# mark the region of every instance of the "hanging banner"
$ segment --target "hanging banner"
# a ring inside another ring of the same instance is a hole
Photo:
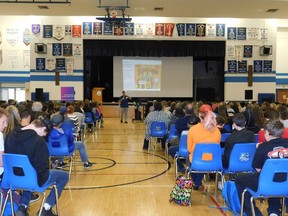
[[[174,23],[165,23],[165,36],[167,36],[172,37],[173,35],[173,33],[175,25]]]
[[[136,24],[135,25],[135,35],[140,36],[144,36],[144,24],[138,23]]]
[[[177,33],[179,37],[184,36],[185,36],[185,24],[183,23],[177,23],[176,25]]]
[[[11,28],[7,29],[6,30],[6,39],[8,43],[12,46],[14,46],[17,42],[18,44],[19,38],[19,29]]]
[[[268,29],[266,28],[260,28],[260,39],[263,40],[268,40]]]
[[[134,23],[125,23],[124,30],[124,32],[126,36],[130,36],[134,35]]]
[[[105,22],[104,25],[104,35],[112,35],[113,33],[113,24],[108,22]]]
[[[14,69],[15,69],[18,64],[17,65],[18,61],[18,58],[19,54],[18,56],[19,51],[17,50],[9,50],[8,52],[8,56],[9,68]]]
[[[246,73],[247,71],[247,61],[245,60],[241,60],[243,61],[238,61],[238,72],[241,73]]]
[[[216,35],[216,25],[214,24],[207,24],[206,27],[206,36],[211,37],[215,37]]]
[[[45,62],[46,62],[45,58],[36,58],[36,71],[45,71],[46,69]]]
[[[102,22],[94,22],[93,25],[93,34],[96,35],[102,35],[103,31],[102,32],[103,24]]]
[[[236,27],[228,27],[227,30],[227,39],[230,40],[236,40],[237,33],[236,32]]]
[[[260,36],[259,35],[259,28],[247,28],[247,39],[250,40],[258,40]]]
[[[23,41],[26,46],[28,46],[30,43],[30,30],[27,28],[26,28],[23,33]]]
[[[72,32],[72,25],[65,25],[65,35],[70,36],[71,36]]]
[[[76,56],[81,56],[82,55],[81,52],[82,54],[82,50],[81,47],[82,49],[82,44],[73,44],[73,55]]]
[[[236,73],[237,71],[237,61],[235,60],[228,60],[228,73]]]
[[[272,73],[272,60],[264,60],[263,63],[263,72],[266,73]]]
[[[43,25],[43,38],[52,38],[53,32],[53,26],[51,25]]]
[[[164,36],[164,23],[156,23],[155,26],[155,35],[158,36]]]
[[[74,59],[72,58],[67,58],[66,61],[66,73],[67,75],[72,76],[73,75],[74,67]]]
[[[237,30],[237,40],[246,40],[246,34],[247,30],[246,32],[246,27],[238,27]]]
[[[36,35],[40,33],[41,26],[39,25],[41,24],[32,24],[32,33]]]
[[[197,23],[199,24],[196,24],[196,37],[205,37],[206,33],[206,24],[201,23]]]
[[[24,67],[30,67],[30,50],[23,50],[23,61]]]
[[[54,71],[55,71],[55,59],[49,58],[47,59],[46,60],[46,69],[51,72]]]
[[[244,45],[243,52],[243,57],[246,58],[252,58],[253,48],[253,46],[251,45]]]
[[[115,25],[113,28],[113,35],[118,36],[123,36],[124,32],[124,30],[122,26]]]
[[[225,37],[225,24],[216,24],[216,37]]]
[[[73,102],[74,100],[74,93],[75,95],[74,87],[61,87],[61,100],[64,101]]]
[[[196,36],[196,24],[190,23],[186,23],[186,36]]]
[[[261,60],[254,60],[254,72],[257,72],[260,73],[264,71],[262,70],[263,68],[263,61]]]
[[[72,52],[72,43],[63,43],[63,56],[72,56],[73,55]]]
[[[2,50],[0,50],[0,66],[3,62],[3,57]]]
[[[82,24],[83,28],[83,36],[88,35],[92,35],[92,22],[83,22],[83,26]]]
[[[235,58],[235,46],[233,45],[227,45],[227,57],[230,58]]]
[[[77,37],[81,38],[81,25],[72,25],[72,37]]]
[[[61,56],[62,54],[62,44],[60,43],[52,43],[52,55],[55,56]]]
[[[53,38],[54,38],[59,41],[63,39],[64,39],[65,35],[65,27],[61,25],[54,25],[53,28]]]
[[[65,58],[56,58],[56,71],[61,72],[66,72],[66,62]]]
[[[145,34],[144,32],[145,35],[151,37],[149,36],[154,36],[154,33],[155,27],[154,23],[146,23],[144,29],[145,27]]]

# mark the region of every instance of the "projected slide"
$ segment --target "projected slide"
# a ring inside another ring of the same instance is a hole
[[[143,91],[160,91],[161,87],[161,76],[162,64],[161,60],[139,60],[127,59],[123,59],[122,65],[123,67],[123,83],[124,89],[128,90]]]

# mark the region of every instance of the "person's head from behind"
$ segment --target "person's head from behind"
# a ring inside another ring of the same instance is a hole
[[[188,116],[195,114],[194,113],[193,104],[192,103],[188,103],[185,105],[184,112],[185,110],[185,115]]]
[[[20,113],[21,125],[24,126],[22,123],[23,123],[24,120],[25,122],[25,123],[29,124],[31,120],[32,117],[31,112],[29,109],[23,109]]]
[[[154,111],[161,111],[163,108],[161,103],[157,101],[156,101],[153,106],[154,106]]]
[[[275,110],[270,109],[268,110],[264,113],[264,118],[265,116],[266,121],[276,121],[280,119],[280,117],[279,112]]]
[[[127,95],[126,94],[125,90],[123,90],[122,93],[123,96]]]
[[[279,113],[281,119],[283,120],[287,120],[288,118],[288,111],[286,106],[284,105],[279,105],[277,109],[277,110]]]
[[[53,126],[52,122],[48,118],[41,116],[39,116],[39,118],[32,121],[31,124],[35,127],[33,128],[36,133],[40,136],[43,137],[45,136],[52,130]]]
[[[223,126],[227,123],[226,119],[222,116],[217,116],[216,119],[218,129],[219,128],[223,128]]]
[[[73,105],[69,105],[67,108],[67,113],[70,114],[74,113],[75,109]]]
[[[236,113],[233,118],[233,123],[232,128],[237,129],[235,130],[239,130],[245,128],[246,122],[245,116],[241,113]]]
[[[184,116],[184,112],[182,108],[181,107],[177,107],[175,110],[175,114],[173,114],[177,117],[183,117]]]
[[[266,140],[269,141],[269,140],[282,137],[282,136],[284,132],[284,127],[283,123],[278,120],[274,121],[268,121],[265,126],[264,128],[265,132],[264,135]]]
[[[191,115],[190,117],[189,115],[188,125],[187,123],[188,128],[189,128],[199,123],[200,119],[195,115]]]
[[[52,122],[54,127],[58,128],[61,127],[62,124],[64,120],[64,116],[60,114],[57,114],[53,116],[51,120],[51,122]]]
[[[10,131],[12,131],[16,126],[20,124],[20,117],[19,112],[16,106],[12,105],[10,105],[5,109],[7,114],[8,119],[7,117],[7,127],[5,129],[4,133],[4,137],[6,137]]]
[[[33,112],[38,112],[42,111],[43,106],[41,102],[37,101],[35,101],[34,103],[33,101],[32,107],[33,108],[31,108]]]
[[[3,132],[4,130],[7,126],[7,112],[5,111],[6,110],[0,107],[0,132]]]
[[[204,104],[200,106],[199,111],[199,117],[205,129],[212,131],[216,128],[217,124],[215,115],[212,111],[212,107],[211,106],[207,104]]]

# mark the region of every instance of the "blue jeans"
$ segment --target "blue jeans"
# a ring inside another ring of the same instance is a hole
[[[191,177],[193,181],[193,184],[198,187],[200,187],[202,184],[202,180],[204,176],[204,173],[191,173]],[[191,167],[191,163],[189,159],[190,158],[186,159],[186,163],[187,163],[189,168]]]
[[[86,149],[84,144],[82,143],[84,142],[78,141],[74,141],[75,146],[75,150],[78,150],[80,155],[81,161],[85,163],[86,162],[88,161],[88,157]],[[64,159],[63,158],[59,158],[59,162],[63,162]]]
[[[58,190],[58,198],[59,198],[63,190],[69,179],[69,176],[67,172],[59,170],[50,170],[49,178],[45,184],[53,182],[55,182]],[[20,199],[20,204],[22,205],[29,206],[29,205],[31,198],[31,192],[29,191],[23,191],[23,193]],[[46,203],[50,205],[52,208],[56,203],[55,195],[55,191],[54,186],[53,188],[50,192],[45,202]]]
[[[179,145],[175,145],[177,146],[170,146],[168,150],[168,154],[172,156],[173,160],[175,156],[175,155],[179,150]],[[185,169],[185,168],[182,161],[178,159],[177,162],[178,169],[181,171],[184,171]]]

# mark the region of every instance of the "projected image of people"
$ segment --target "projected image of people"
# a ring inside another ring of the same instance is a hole
[[[161,71],[161,65],[152,65],[136,64],[135,67],[135,77],[136,89],[151,89],[155,90],[160,89]]]

